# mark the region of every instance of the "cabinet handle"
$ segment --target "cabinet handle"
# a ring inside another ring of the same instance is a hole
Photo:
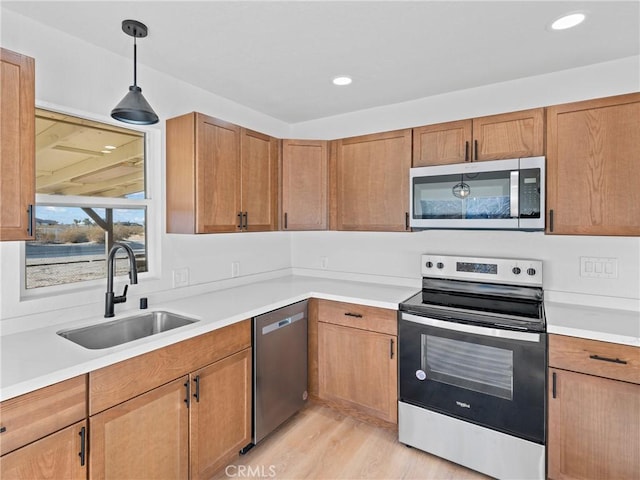
[[[344,315],[356,318],[362,318],[363,316],[362,314],[347,312],[345,312]]]
[[[238,223],[237,228],[241,230],[242,228],[242,212],[239,212],[237,215],[238,219]]]
[[[33,214],[33,204],[30,204],[27,209],[28,222],[27,229],[27,235],[29,236],[33,236],[33,225],[34,221]]]
[[[407,212],[405,212],[405,230],[409,230],[410,226],[409,219],[409,213]]]
[[[80,459],[80,464],[83,468],[85,466],[86,452],[86,429],[83,425],[79,433],[81,439],[81,443],[79,455]]]
[[[554,230],[554,211],[555,210],[551,209],[549,211],[549,228],[550,232],[553,232]]]
[[[465,141],[465,162],[469,162],[469,141]]]
[[[288,215],[285,211],[284,216],[284,229],[287,229],[288,227]]]
[[[552,375],[552,398],[556,398],[556,392],[557,394],[556,387],[556,372],[553,372]]]
[[[390,359],[393,359],[394,355],[394,340],[392,339],[390,339]]]
[[[613,359],[613,358],[598,356],[600,355],[590,355],[590,359],[598,360],[603,361],[626,365],[629,362],[620,359],[618,358]]]
[[[199,404],[199,397],[200,383],[200,379],[198,374],[194,379],[195,387],[195,392],[193,396]]]
[[[244,230],[248,230],[248,212],[244,212],[243,217],[244,215]]]
[[[474,140],[474,156],[473,160],[477,161],[478,159],[478,139]]]
[[[2,426],[1,428],[0,426],[0,433],[2,433],[6,432],[6,427]]]
[[[184,401],[186,404],[188,409],[190,406],[190,383],[188,379],[187,380],[185,384],[184,382],[184,384],[186,391],[186,395]]]

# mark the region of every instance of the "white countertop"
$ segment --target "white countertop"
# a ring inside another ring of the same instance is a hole
[[[311,297],[397,310],[398,304],[416,293],[416,288],[313,277],[291,275],[170,301],[150,304],[149,310],[165,310],[199,319],[196,323],[114,347],[98,350],[89,350],[57,335],[57,331],[106,322],[100,313],[90,318],[17,333],[0,337],[0,401],[8,399],[151,351]],[[544,301],[548,332],[640,347],[640,311],[605,308],[552,301]],[[124,318],[140,313],[129,311],[113,318]]]
[[[237,322],[311,297],[366,305],[397,310],[399,303],[416,293],[414,288],[292,275],[198,295],[164,303],[151,304],[149,310],[165,310],[196,318],[198,322],[173,330],[110,348],[98,350],[89,350],[57,335],[57,331],[100,323],[106,321],[100,313],[94,317],[81,321],[76,321],[0,337],[0,401],[8,399],[69,378],[89,372],[127,359]],[[136,311],[114,316],[115,320],[140,313]]]
[[[551,302],[545,301],[545,310],[548,333],[559,334],[640,347],[640,312],[633,310],[628,310],[580,305],[569,303]]]

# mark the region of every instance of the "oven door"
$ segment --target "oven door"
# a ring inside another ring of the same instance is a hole
[[[475,423],[479,425],[542,444],[545,444],[546,334],[515,331],[482,327],[439,320],[401,312],[399,324],[399,376],[401,401]]]

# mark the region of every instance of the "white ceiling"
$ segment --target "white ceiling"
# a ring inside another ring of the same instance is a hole
[[[640,54],[640,2],[532,1],[438,1],[353,1],[343,2],[321,1],[193,1],[79,1],[4,1],[2,6],[124,56],[132,57],[132,39],[121,31],[121,20],[129,18],[141,21],[149,27],[149,36],[138,41],[138,62],[290,124],[373,107],[417,99],[447,92],[567,69]],[[565,32],[548,32],[547,25],[561,14],[578,10],[589,11],[587,22]],[[338,74],[349,74],[354,80],[350,87],[334,87],[330,81]],[[137,82],[143,87],[148,79],[140,77]]]

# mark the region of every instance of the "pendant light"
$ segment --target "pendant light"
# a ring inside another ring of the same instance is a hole
[[[140,22],[133,20],[124,20],[122,23],[122,30],[128,35],[134,37],[134,80],[133,85],[129,87],[129,91],[111,112],[111,117],[122,122],[141,125],[148,125],[157,123],[159,119],[157,115],[143,96],[141,88],[137,86],[137,55],[136,38],[142,38],[147,36],[148,31],[146,25]]]

